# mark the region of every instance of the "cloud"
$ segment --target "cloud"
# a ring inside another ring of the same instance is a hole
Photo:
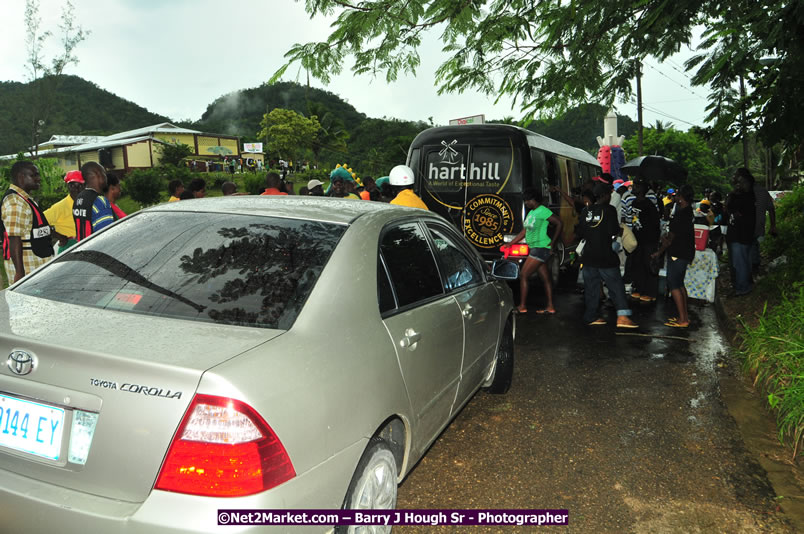
[[[244,106],[232,92],[261,85],[284,63],[284,54],[294,43],[322,40],[329,34],[332,19],[320,18],[310,20],[301,2],[231,0],[225,3],[211,0],[80,0],[75,7],[81,26],[93,32],[76,50],[80,63],[66,70],[154,112],[175,119],[199,119],[211,102],[220,97],[228,98],[225,105]],[[386,84],[384,77],[354,76],[347,68],[327,87],[313,80],[312,85],[337,94],[367,116],[426,121],[430,117],[442,124],[453,118],[481,114],[490,119],[521,115],[507,97],[494,104],[494,98],[471,91],[460,94],[438,96],[433,73],[444,57],[436,33],[427,36],[420,52],[422,63],[416,76],[401,76],[396,83]],[[24,1],[5,2],[4,15],[3,51],[0,55],[0,80],[25,80]],[[655,72],[647,70],[643,81],[644,99],[647,104],[679,98],[679,93],[697,100],[677,103],[655,104],[653,108],[690,122],[702,123],[704,99],[685,92]],[[58,44],[58,22],[63,0],[40,0],[43,27],[54,31],[51,46]],[[645,122],[670,121],[684,128],[686,124],[646,110]],[[658,66],[665,74],[686,83],[685,77],[664,66]],[[622,105],[618,108],[635,117],[635,106]],[[292,67],[285,78],[292,81],[299,71]],[[305,83],[307,78],[300,72],[300,82]]]

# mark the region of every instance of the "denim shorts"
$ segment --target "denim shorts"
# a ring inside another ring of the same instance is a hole
[[[529,248],[529,257],[533,258],[542,262],[542,263],[546,263],[550,256],[551,256],[552,252],[550,248]]]
[[[689,260],[678,258],[676,259],[668,258],[667,271],[667,277],[666,282],[668,290],[681,289],[684,285],[684,281],[687,268],[690,262]]]

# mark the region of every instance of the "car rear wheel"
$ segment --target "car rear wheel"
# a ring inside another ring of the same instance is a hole
[[[391,449],[383,439],[373,437],[361,458],[351,481],[343,505],[343,509],[378,509],[387,510],[394,509],[397,501],[397,464]],[[391,526],[376,525],[346,526],[336,526],[335,533],[373,534],[390,533]]]
[[[514,341],[512,320],[509,320],[506,325],[498,347],[495,366],[494,376],[491,383],[487,389],[490,393],[497,394],[504,394],[509,390],[512,382],[514,362]]]

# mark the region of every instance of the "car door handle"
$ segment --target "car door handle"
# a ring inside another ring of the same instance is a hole
[[[421,334],[417,332],[410,328],[408,328],[405,332],[402,338],[399,343],[402,348],[411,348],[421,339]]]
[[[467,304],[463,309],[462,312],[463,317],[467,319],[471,319],[473,314],[473,308],[472,306]]]

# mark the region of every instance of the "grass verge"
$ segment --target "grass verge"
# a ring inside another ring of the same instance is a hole
[[[801,452],[804,441],[804,336],[802,314],[804,307],[804,282],[798,282],[791,291],[783,295],[781,302],[770,309],[766,306],[755,325],[750,325],[740,318],[743,328],[741,350],[744,370],[754,378],[754,385],[766,396],[769,406],[775,411],[780,441],[792,447],[794,459]]]
[[[778,235],[768,237],[763,244],[763,254],[768,262],[777,262],[757,285],[752,297],[744,297],[734,314],[740,326],[740,354],[745,372],[753,379],[755,387],[766,397],[769,406],[776,414],[779,440],[792,448],[794,461],[804,450],[804,319],[804,231],[804,186],[798,186],[776,205],[776,214]]]

